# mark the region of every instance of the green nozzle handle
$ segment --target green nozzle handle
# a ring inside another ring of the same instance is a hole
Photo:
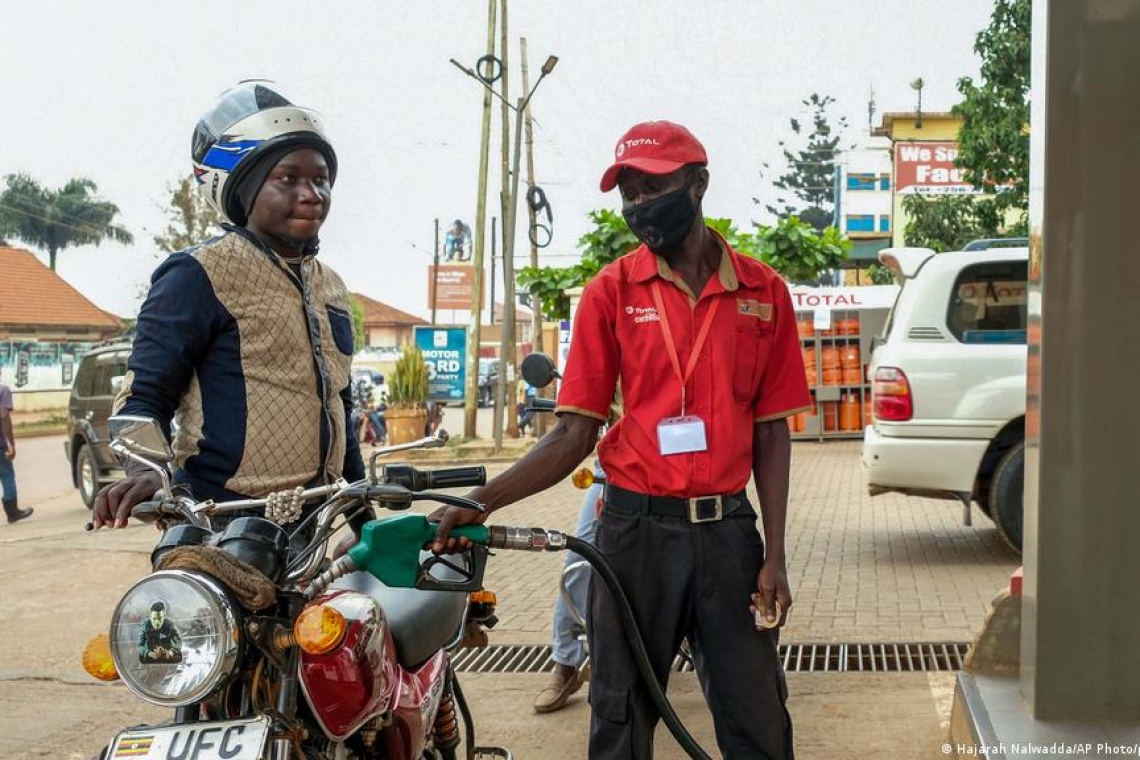
[[[429,522],[423,514],[403,514],[368,522],[362,530],[360,541],[347,552],[358,569],[368,572],[390,587],[414,588],[423,547],[434,540],[439,524]],[[465,537],[477,544],[485,545],[489,542],[490,529],[483,525],[464,525],[452,529],[451,536],[456,538]]]

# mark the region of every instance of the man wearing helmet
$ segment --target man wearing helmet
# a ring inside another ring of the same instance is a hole
[[[350,376],[354,336],[348,292],[338,274],[317,260],[319,231],[329,211],[338,162],[314,112],[295,106],[263,82],[247,82],[227,91],[194,131],[192,150],[195,177],[208,202],[228,220],[223,234],[168,257],[154,273],[150,291],[140,313],[128,369],[114,411],[158,419],[169,436],[172,417],[179,425],[173,441],[177,482],[188,485],[197,498],[219,501],[263,496],[300,487],[365,476],[356,436],[347,433],[352,405]],[[100,491],[94,509],[94,526],[125,527],[132,507],[153,496],[159,484],[156,474],[128,468],[128,477]]]

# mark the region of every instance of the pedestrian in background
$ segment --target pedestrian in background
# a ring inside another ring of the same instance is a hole
[[[13,523],[30,516],[34,511],[30,508],[22,509],[18,508],[18,502],[14,463],[16,452],[14,429],[12,418],[13,404],[12,393],[9,387],[2,382],[2,376],[0,376],[0,439],[4,446],[3,455],[0,459],[0,490],[2,490],[2,502],[8,523]]]

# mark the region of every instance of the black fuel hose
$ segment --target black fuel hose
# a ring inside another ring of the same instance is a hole
[[[664,691],[653,670],[633,611],[616,575],[600,551],[592,544],[572,536],[566,536],[567,549],[576,552],[588,561],[614,597],[622,626],[639,672],[658,711],[670,732],[688,756],[697,760],[711,760],[710,756],[701,748],[682,723],[667,699]]]

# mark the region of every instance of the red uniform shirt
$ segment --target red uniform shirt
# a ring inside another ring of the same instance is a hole
[[[617,381],[621,383],[623,415],[599,444],[599,458],[609,481],[622,488],[652,495],[689,497],[735,493],[744,488],[751,476],[753,428],[756,421],[780,419],[810,408],[811,398],[806,384],[791,298],[783,280],[768,265],[736,253],[718,236],[723,251],[719,269],[696,299],[689,287],[644,245],[607,266],[586,288],[575,318],[570,349],[558,399],[558,413],[573,412],[606,421]],[[681,384],[670,359],[653,295],[653,283],[657,281],[683,372],[702,324],[714,300],[721,301],[686,390],[686,413],[704,419],[707,451],[661,456],[656,433],[659,421],[681,415]]]

